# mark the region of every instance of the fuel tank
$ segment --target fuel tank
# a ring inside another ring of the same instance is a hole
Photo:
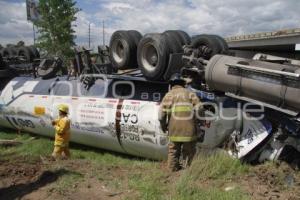
[[[62,103],[69,105],[71,124],[71,141],[82,144],[94,147],[123,153],[143,157],[160,160],[167,158],[167,153],[168,137],[162,131],[158,119],[159,102],[133,99],[124,99],[114,98],[108,94],[110,84],[113,80],[106,80],[94,85],[87,93],[79,80],[68,81],[64,78],[58,78],[47,80],[36,79],[27,77],[17,77],[8,83],[2,91],[0,99],[0,126],[9,128],[22,130],[43,136],[54,137],[54,130],[50,122],[58,116],[57,106]],[[36,113],[37,109],[44,112]],[[98,91],[104,91],[101,95]]]
[[[215,55],[208,63],[205,70],[205,79],[210,90],[215,90],[233,94],[237,96],[244,97],[285,109],[291,110],[297,113],[300,111],[300,68],[295,66],[285,65],[278,64],[260,61],[221,55]]]

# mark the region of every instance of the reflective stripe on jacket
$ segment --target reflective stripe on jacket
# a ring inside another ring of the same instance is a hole
[[[55,124],[54,129],[55,127],[55,141],[54,145],[59,146],[60,146],[64,147],[68,145],[70,138],[70,121],[67,116],[62,118],[58,118],[60,119],[55,120]]]
[[[196,125],[194,108],[197,106],[200,109],[202,109],[202,105],[199,105],[200,101],[196,94],[192,92],[181,86],[176,85],[166,94],[161,103],[160,108],[159,115],[159,119],[162,125],[164,124],[168,124],[168,132],[170,141],[177,142],[188,142],[196,140]]]

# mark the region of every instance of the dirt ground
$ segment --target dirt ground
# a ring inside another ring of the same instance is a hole
[[[298,172],[297,172],[285,163],[281,163],[276,166],[270,166],[262,165],[254,166],[250,173],[244,176],[239,178],[240,179],[235,181],[240,184],[238,186],[242,188],[246,191],[251,195],[253,199],[267,199],[271,200],[276,199],[289,200],[293,200],[300,199],[300,192],[299,188],[300,184],[300,177]]]
[[[131,199],[136,196],[136,192],[129,189],[126,185],[117,190],[109,185],[106,180],[122,180],[127,183],[126,169],[122,169],[118,167],[100,167],[95,170],[88,161],[78,159],[76,160],[53,161],[42,159],[37,159],[29,161],[23,157],[17,159],[11,160],[0,159],[0,199],[10,200],[11,199],[76,199],[109,199],[113,200],[124,199]],[[217,185],[217,187],[221,187],[225,190],[230,190],[237,187],[245,191],[254,199],[300,199],[300,178],[299,174],[286,164],[283,163],[279,165],[271,167],[267,165],[262,165],[254,166],[249,173],[244,176],[233,179],[231,182],[224,185]],[[62,183],[58,188],[56,185],[59,181],[61,176],[72,173],[79,177],[85,177],[73,182],[72,179],[67,183]],[[180,177],[180,172],[166,177],[166,182],[173,182]],[[207,185],[213,185],[214,183],[208,180],[204,183],[199,183],[199,186],[204,187]],[[102,178],[96,177],[95,174],[103,174]],[[57,189],[62,185],[64,190]],[[165,170],[163,166],[162,164],[162,170]]]
[[[98,179],[92,176],[89,170],[91,170],[89,163],[82,160],[70,161],[59,161],[61,163],[52,163],[57,161],[51,161],[35,160],[29,163],[20,157],[20,158],[14,161],[0,160],[0,199],[6,200],[13,199],[28,199],[32,200],[45,199],[72,199],[76,200],[87,199],[109,199],[114,200],[123,199],[132,191],[115,191],[107,186],[105,183],[101,184]],[[72,183],[62,190],[58,190],[55,186],[61,176],[68,174],[69,173],[76,173],[84,175],[84,177],[80,182]],[[110,174],[114,174],[115,178],[117,178],[121,172],[118,168],[106,169],[101,169],[102,173]],[[50,169],[50,165],[54,165],[58,169]]]

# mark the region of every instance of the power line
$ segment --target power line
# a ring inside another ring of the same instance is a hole
[[[35,46],[36,40],[36,36],[34,23],[32,23],[33,27],[33,42]]]

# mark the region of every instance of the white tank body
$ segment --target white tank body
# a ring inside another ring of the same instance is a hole
[[[165,159],[167,155],[167,147],[168,141],[167,137],[161,130],[158,118],[159,103],[151,101],[130,100],[125,100],[114,98],[106,98],[87,96],[59,96],[51,94],[39,94],[35,91],[42,81],[36,81],[33,79],[16,78],[9,83],[4,89],[1,94],[0,125],[8,128],[19,129],[40,135],[50,137],[54,137],[54,130],[50,121],[58,116],[57,106],[62,103],[67,104],[70,110],[69,116],[71,120],[71,141],[82,144],[99,148],[158,160]],[[41,108],[45,110],[45,113],[41,115],[36,115],[35,108]]]
[[[71,122],[71,142],[82,144],[94,147],[157,160],[166,159],[168,150],[168,137],[161,129],[158,119],[158,115],[159,103],[167,91],[168,87],[162,89],[163,85],[153,85],[156,83],[133,81],[136,86],[135,94],[141,94],[141,98],[136,96],[130,99],[116,98],[112,98],[110,93],[113,89],[109,86],[105,86],[107,89],[100,95],[92,95],[88,93],[81,94],[68,92],[68,95],[64,95],[66,88],[58,86],[60,82],[53,80],[38,80],[31,78],[18,77],[9,82],[2,91],[0,98],[0,126],[5,127],[22,130],[39,135],[54,138],[54,129],[51,124],[52,120],[58,117],[58,105],[63,103],[69,106],[69,115]],[[240,112],[234,108],[222,108],[223,113],[231,119],[227,120],[218,117],[213,120],[206,120],[199,129],[199,134],[205,132],[204,141],[197,145],[202,148],[214,148],[219,146],[233,132],[238,128],[239,121],[234,118]],[[82,89],[82,83],[76,80],[70,81],[59,80],[66,83],[62,84],[75,86],[75,90]],[[90,91],[99,92],[103,87],[102,83],[95,88],[90,88]],[[37,115],[36,111],[38,109],[44,110],[43,114]],[[120,90],[125,91],[126,87]],[[207,111],[208,116],[212,115]],[[110,85],[114,85],[108,81]]]

